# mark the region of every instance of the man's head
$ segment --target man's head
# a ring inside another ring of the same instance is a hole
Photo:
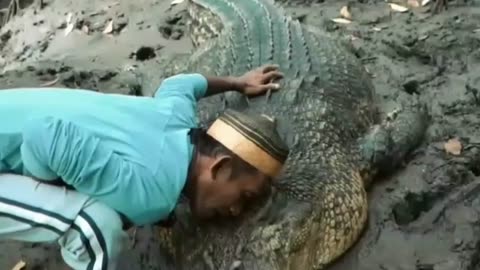
[[[198,132],[196,140],[196,153],[189,182],[190,204],[192,210],[197,216],[205,218],[218,214],[223,215],[239,215],[248,201],[267,191],[271,183],[280,170],[286,158],[288,151],[276,133],[275,127],[272,120],[262,117],[256,118],[233,111],[228,110],[205,132]]]

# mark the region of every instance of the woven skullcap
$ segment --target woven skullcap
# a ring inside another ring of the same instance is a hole
[[[275,177],[279,174],[287,158],[289,151],[287,147],[277,132],[275,120],[267,116],[242,113],[228,108],[208,129],[207,133],[246,162],[268,176]]]

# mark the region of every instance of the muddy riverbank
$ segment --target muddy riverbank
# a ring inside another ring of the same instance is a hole
[[[403,12],[395,11],[384,1],[316,1],[323,3],[307,4],[300,0],[282,1],[291,14],[306,24],[317,26],[350,43],[371,74],[382,106],[388,111],[413,94],[427,104],[433,119],[425,141],[405,162],[403,168],[393,175],[377,181],[369,192],[370,204],[369,226],[360,241],[330,269],[387,270],[469,270],[480,269],[480,26],[480,7],[478,1],[451,1],[449,9],[435,15],[430,12],[431,4]],[[188,51],[192,46],[185,33],[181,5],[170,7],[170,1],[62,1],[48,0],[41,7],[36,1],[24,7],[0,32],[0,88],[46,86],[79,88],[136,95],[145,94],[134,71],[137,67],[146,66],[158,69],[161,75],[163,57]],[[0,245],[0,269],[10,270],[19,260],[25,260],[29,269],[67,270],[54,245],[22,244],[11,243]],[[159,255],[161,248],[154,244],[156,236],[152,228],[140,228],[137,233],[135,246],[125,255],[120,270],[168,269],[168,262]],[[335,23],[331,19],[340,17],[340,10],[348,4],[352,23]]]

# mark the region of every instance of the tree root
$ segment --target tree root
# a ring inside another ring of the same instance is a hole
[[[11,0],[9,5],[8,7],[1,10],[0,9],[0,14],[3,14],[2,20],[0,23],[0,28],[7,24],[13,17],[17,15],[21,8],[20,1],[21,0]],[[44,7],[43,6],[43,0],[36,0],[40,2],[40,8]]]
[[[432,12],[435,14],[437,14],[443,11],[448,10],[449,7],[449,3],[448,5],[449,0],[436,0],[434,5],[432,9]],[[467,3],[467,0],[457,0],[457,3],[460,4],[460,2]]]

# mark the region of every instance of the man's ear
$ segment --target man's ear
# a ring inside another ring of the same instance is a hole
[[[212,176],[212,180],[215,181],[225,181],[231,178],[232,172],[232,164],[233,160],[231,156],[225,155],[218,155],[213,162],[210,167],[210,172]]]

